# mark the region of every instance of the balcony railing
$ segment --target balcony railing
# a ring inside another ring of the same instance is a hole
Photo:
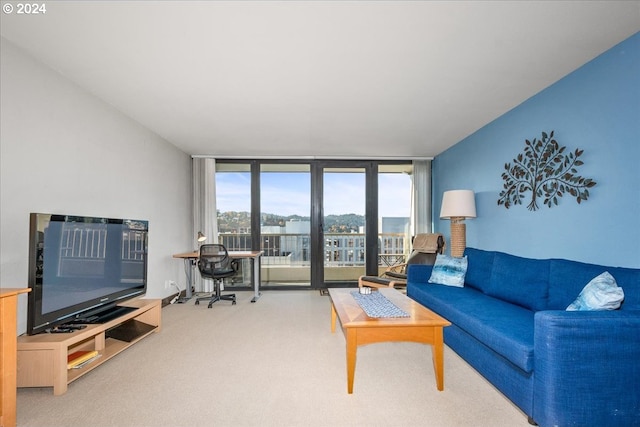
[[[264,251],[262,263],[263,266],[272,265],[309,266],[311,261],[310,234],[261,234],[261,250]],[[338,266],[360,266],[365,264],[365,235],[360,233],[324,233],[324,255],[325,265]],[[380,266],[388,266],[402,261],[410,248],[405,244],[406,240],[405,235],[401,233],[382,233],[378,235],[380,249],[378,258]],[[218,240],[226,246],[229,251],[246,251],[251,250],[251,234],[233,234],[221,233]]]
[[[265,252],[261,258],[261,277],[263,285],[309,284],[310,276],[311,255],[309,234],[278,234],[270,233],[261,235],[261,250]],[[324,254],[325,280],[352,281],[364,273],[365,259],[365,235],[361,233],[324,233]],[[378,235],[379,242],[378,269],[380,273],[391,265],[403,262],[409,250],[408,241],[403,233],[382,233]],[[251,233],[220,233],[219,242],[223,244],[231,251],[251,251]],[[241,283],[250,283],[250,278],[241,266]]]

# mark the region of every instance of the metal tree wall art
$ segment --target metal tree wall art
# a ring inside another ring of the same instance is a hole
[[[561,147],[553,137],[555,131],[551,131],[549,135],[543,131],[541,140],[533,139],[533,141],[525,140],[525,150],[513,160],[513,164],[507,162],[502,177],[504,181],[503,189],[499,195],[498,205],[503,205],[507,209],[512,205],[522,204],[526,192],[531,191],[531,200],[527,206],[530,211],[539,209],[538,202],[541,198],[544,204],[550,208],[558,203],[558,199],[567,193],[576,198],[577,204],[589,198],[589,189],[597,184],[592,179],[579,177],[577,168],[584,163],[579,159],[584,150],[577,149],[573,152],[565,152],[567,147]]]

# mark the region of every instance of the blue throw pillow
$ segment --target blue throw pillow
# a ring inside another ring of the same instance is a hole
[[[604,272],[590,281],[582,290],[576,300],[569,305],[566,310],[571,311],[596,310],[614,310],[619,308],[624,298],[624,293],[622,288],[618,287],[614,278],[609,272]]]
[[[460,258],[439,254],[438,254],[429,279],[428,282],[451,286],[463,287],[468,264],[466,256]]]

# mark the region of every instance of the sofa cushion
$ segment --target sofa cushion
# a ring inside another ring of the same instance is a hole
[[[618,286],[624,289],[625,297],[620,309],[640,309],[640,269],[634,269],[615,267],[609,267],[561,259],[551,259],[550,263],[549,290],[549,299],[547,309],[554,310],[564,310],[576,297],[590,280],[607,270],[615,279]]]
[[[467,257],[453,257],[442,254],[438,254],[429,279],[427,282],[451,286],[463,287],[464,285],[467,268]]]
[[[521,306],[536,311],[546,309],[548,296],[549,260],[540,260],[523,258],[499,252],[496,252],[489,287],[486,292],[489,295]]]
[[[407,267],[407,282],[411,281],[417,283],[428,283],[433,267],[433,265],[413,264],[409,264]]]
[[[469,287],[460,288],[433,284],[419,284],[408,281],[407,286],[407,295],[418,302],[445,318],[527,373],[533,372],[534,364],[533,360],[534,312],[513,304],[488,296],[477,290]]]
[[[496,252],[481,250],[473,248],[465,248],[465,256],[467,257],[468,263],[467,273],[465,277],[465,286],[469,286],[486,293],[489,287],[493,263]]]

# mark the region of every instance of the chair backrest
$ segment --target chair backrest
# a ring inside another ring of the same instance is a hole
[[[434,265],[437,254],[443,254],[446,246],[444,238],[441,233],[424,233],[422,234],[417,234],[413,240],[413,250],[407,259],[406,264],[417,264]]]
[[[446,244],[443,236],[439,233],[422,233],[415,236],[412,242],[412,247],[414,251],[418,251],[424,253],[444,253],[445,248]]]
[[[232,276],[236,272],[232,265],[232,261],[225,246],[221,244],[205,244],[200,247],[198,263],[198,269],[203,277],[215,279],[220,278]]]

